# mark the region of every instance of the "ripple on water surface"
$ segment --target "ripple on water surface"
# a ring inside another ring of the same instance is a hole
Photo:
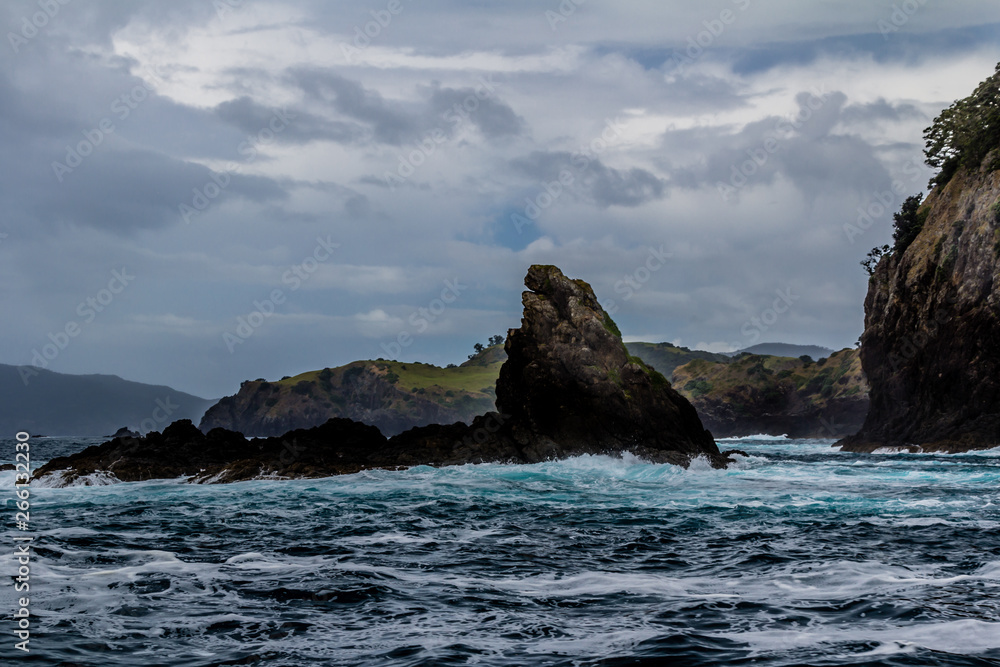
[[[321,664],[340,665],[614,665],[659,664],[862,665],[1000,665],[1000,457],[996,451],[957,455],[847,454],[822,441],[744,439],[719,443],[748,453],[726,471],[697,462],[688,470],[626,458],[590,456],[526,466],[483,465],[379,471],[319,480],[257,481],[217,486],[191,486],[177,480],[32,491],[35,537],[32,602],[36,625],[32,664],[117,665]],[[13,481],[12,473],[0,473],[0,485]]]

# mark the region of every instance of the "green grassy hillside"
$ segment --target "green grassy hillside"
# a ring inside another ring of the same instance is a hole
[[[356,361],[341,367],[311,371],[272,382],[261,379],[244,382],[236,395],[224,398],[207,412],[201,424],[203,432],[218,426],[248,435],[279,435],[292,429],[316,426],[334,417],[345,417],[375,425],[387,435],[392,435],[416,426],[437,423],[470,422],[474,417],[494,409],[496,379],[505,356],[501,345],[486,349],[460,366],[440,367],[429,364],[379,360]]]
[[[694,404],[707,428],[720,437],[760,433],[787,434],[793,437],[836,437],[859,429],[868,408],[868,386],[861,368],[858,350],[844,349],[816,362],[809,359],[742,354],[725,363],[696,359],[674,370],[674,387]]]
[[[728,363],[731,358],[725,355],[698,350],[692,350],[667,343],[657,343],[634,342],[625,344],[629,354],[638,357],[671,380],[674,369],[697,359],[721,363]]]

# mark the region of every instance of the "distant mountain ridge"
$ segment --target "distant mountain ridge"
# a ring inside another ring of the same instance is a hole
[[[809,345],[801,345],[782,343],[761,343],[730,353],[726,356],[734,356],[745,353],[760,355],[797,358],[806,355],[810,357],[815,361],[828,357],[836,351],[825,347]]]
[[[26,431],[32,434],[86,436],[107,436],[124,427],[143,432],[162,429],[177,419],[200,419],[205,410],[215,402],[160,385],[152,385],[125,380],[115,375],[76,375],[59,373],[39,368],[0,364],[0,431],[1,437],[12,437],[17,431]]]

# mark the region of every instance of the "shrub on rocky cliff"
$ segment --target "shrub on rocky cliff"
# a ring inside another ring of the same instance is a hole
[[[893,215],[894,227],[893,237],[895,242],[893,251],[897,253],[903,252],[917,236],[922,229],[927,216],[927,210],[921,213],[919,209],[924,198],[922,193],[907,198],[902,205],[900,211]]]
[[[995,73],[979,85],[972,95],[956,102],[942,112],[924,132],[926,162],[930,166],[941,170],[931,181],[928,186],[946,185],[960,168],[976,170],[991,151],[1000,146],[1000,63],[998,63]],[[989,167],[991,171],[1000,168],[1000,158],[995,157]]]

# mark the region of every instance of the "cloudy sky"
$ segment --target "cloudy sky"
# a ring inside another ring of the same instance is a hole
[[[0,364],[36,364],[67,373],[111,373],[211,397],[232,394],[243,379],[272,378],[367,357],[460,363],[475,343],[519,324],[522,277],[532,263],[550,263],[591,283],[628,338],[725,351],[767,341],[852,347],[862,330],[866,275],[858,263],[870,248],[891,239],[891,216],[906,195],[923,191],[930,176],[922,161],[922,131],[942,108],[971,91],[1000,61],[1000,4],[983,0],[708,0],[494,0],[381,0],[346,2],[239,0],[12,0],[0,8],[0,292]],[[858,226],[859,207],[873,214]]]

